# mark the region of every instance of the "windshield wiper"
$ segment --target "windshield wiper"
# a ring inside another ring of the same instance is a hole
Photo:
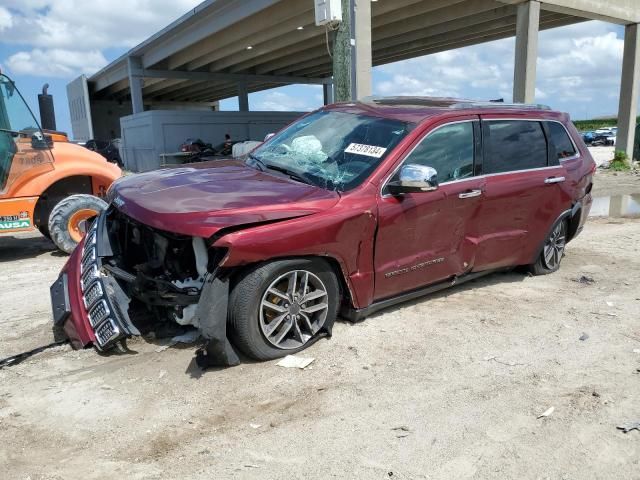
[[[313,182],[301,174],[293,171],[289,169],[275,165],[270,164],[266,164],[263,162],[261,163],[267,167],[265,168],[272,170],[277,171],[284,174],[288,176],[292,179],[296,181],[310,185],[314,185],[315,186]]]
[[[254,162],[258,166],[261,171],[265,171],[267,167],[267,165],[260,159],[253,154],[249,153],[251,154],[248,154],[248,158]]]
[[[253,154],[249,154],[248,157],[250,159],[258,166],[261,171],[265,171],[268,169],[282,173],[288,176],[292,179],[297,181],[303,183],[310,185],[315,185],[312,181],[305,177],[304,175],[286,168],[264,162]]]

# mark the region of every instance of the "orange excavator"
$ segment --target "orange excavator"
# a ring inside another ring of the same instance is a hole
[[[122,175],[120,168],[109,162],[102,156],[79,145],[69,142],[66,134],[42,129],[22,96],[11,79],[0,72],[0,235],[37,229],[63,251],[70,253],[82,238],[84,222],[95,216],[108,205],[102,199],[113,181]]]

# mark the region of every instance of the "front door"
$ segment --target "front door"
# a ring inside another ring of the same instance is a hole
[[[479,136],[477,117],[469,117],[462,121],[437,125],[426,134],[400,164],[418,164],[435,168],[438,173],[439,188],[435,191],[412,193],[394,196],[383,188],[378,201],[379,221],[375,252],[375,300],[384,299],[466,272],[475,253],[475,245],[468,240],[469,232],[474,230],[474,217],[482,202],[485,180],[474,176]]]

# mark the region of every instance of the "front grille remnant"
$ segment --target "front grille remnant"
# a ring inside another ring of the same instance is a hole
[[[111,312],[105,300],[100,300],[91,310],[89,313],[89,319],[90,323],[94,328],[107,318],[108,318]]]
[[[103,346],[116,339],[120,336],[120,331],[111,318],[107,318],[107,320],[101,324],[98,328],[95,329],[95,335],[99,345]]]
[[[89,322],[94,330],[98,347],[103,349],[121,336],[121,331],[113,317],[113,312],[109,302],[100,272],[100,267],[96,249],[97,237],[97,222],[95,222],[87,235],[83,249],[82,261],[80,266],[81,272],[81,288],[83,293],[82,297],[85,309],[88,314]]]
[[[95,303],[102,297],[104,293],[101,282],[94,282],[92,286],[87,290],[83,296],[84,305],[88,312],[92,308]]]
[[[92,283],[99,277],[98,265],[94,263],[86,267],[86,269],[82,275],[81,284],[82,292],[86,292]]]

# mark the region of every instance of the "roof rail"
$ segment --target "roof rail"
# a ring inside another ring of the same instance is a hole
[[[507,103],[500,99],[485,101],[480,101],[446,97],[429,97],[407,96],[390,96],[386,97],[376,96],[370,96],[360,100],[365,103],[374,103],[379,105],[398,106],[431,107],[435,108],[466,109],[490,108],[497,109],[520,109],[543,110],[552,110],[549,106],[541,104]]]
[[[455,109],[474,109],[481,108],[508,109],[512,108],[517,109],[548,110],[552,110],[549,106],[542,104],[507,103],[498,101],[480,102],[471,101],[473,102],[461,102],[450,105],[450,108]]]

